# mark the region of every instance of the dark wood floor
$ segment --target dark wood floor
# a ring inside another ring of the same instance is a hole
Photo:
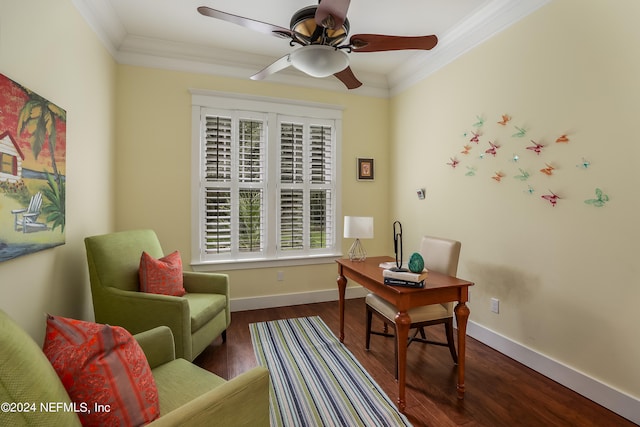
[[[414,343],[408,349],[406,415],[415,426],[510,426],[592,426],[596,427],[611,426],[619,427],[636,425],[587,399],[473,339],[467,338],[466,393],[464,401],[456,399],[456,370],[447,348]],[[338,336],[339,322],[337,302],[329,302],[232,313],[232,320],[225,345],[219,338],[195,360],[198,365],[228,379],[256,366],[248,325],[255,322],[318,315]],[[364,299],[355,299],[346,301],[345,318],[345,344],[393,401],[397,399],[397,384],[394,378],[394,339],[372,335],[371,351],[364,351],[365,316]],[[433,338],[443,339],[443,325],[427,328]]]

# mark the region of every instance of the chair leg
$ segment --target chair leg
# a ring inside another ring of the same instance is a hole
[[[426,333],[425,335],[424,327],[420,327],[419,330],[420,334],[422,339],[426,340]]]
[[[370,337],[371,333],[372,317],[372,312],[368,305],[366,308],[366,332],[365,349],[368,351],[370,347]]]
[[[222,338],[222,342],[225,343],[226,343],[227,337],[227,332],[228,331],[224,330],[221,335]]]
[[[453,321],[451,317],[445,324],[445,330],[449,349],[453,360],[456,365],[458,363],[458,359],[454,341],[453,328]]]

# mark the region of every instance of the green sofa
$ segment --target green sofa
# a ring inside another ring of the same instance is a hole
[[[172,333],[168,327],[159,327],[135,336],[147,357],[157,386],[160,404],[160,418],[147,425],[154,426],[201,426],[205,425],[236,426],[269,426],[269,373],[265,368],[257,367],[227,381],[183,359],[175,359]],[[31,337],[16,324],[7,314],[0,310],[0,405],[0,426],[79,426],[80,422],[75,412],[45,412],[40,409],[40,403],[71,403],[68,395],[55,371],[42,351]],[[36,404],[25,408],[25,404]]]
[[[138,274],[141,257],[143,250],[156,259],[164,256],[162,248],[154,230],[129,230],[97,236],[87,237],[85,241],[95,319],[99,323],[121,326],[134,334],[164,325],[170,328],[174,336],[177,356],[192,362],[217,337],[221,335],[226,339],[226,330],[231,320],[229,300],[229,275],[187,271],[183,272],[184,287],[187,293],[182,297],[155,294],[139,292],[139,281]]]

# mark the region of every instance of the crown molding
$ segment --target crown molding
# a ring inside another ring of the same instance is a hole
[[[524,1],[502,0],[493,0],[446,33],[439,37],[439,43],[433,50],[418,54],[388,75],[390,95],[393,96],[410,87],[452,62],[460,56],[476,47],[551,1],[552,0],[530,0]]]
[[[96,34],[102,43],[109,52],[115,58],[120,45],[127,35],[126,31],[110,3],[108,2],[96,0],[71,0],[78,11],[90,27]]]
[[[249,82],[254,83],[249,77],[275,60],[272,56],[248,55],[236,51],[141,37],[127,36],[114,56],[117,62],[121,64],[213,75],[235,78],[245,78]],[[363,83],[362,87],[352,90],[347,90],[340,81],[333,77],[323,78],[313,78],[293,68],[293,66],[272,75],[262,82],[284,84],[295,86],[327,90],[345,93],[352,93],[360,95],[385,98],[389,96],[388,84],[385,76],[380,74],[357,71],[358,77]]]
[[[489,0],[479,9],[445,34],[439,36],[439,43],[433,50],[419,53],[387,75],[359,70],[354,70],[363,84],[360,88],[348,91],[336,78],[317,79],[307,76],[291,67],[268,77],[267,82],[384,98],[393,96],[407,89],[453,61],[457,58],[551,1],[547,0]],[[273,62],[274,58],[237,52],[226,49],[208,47],[128,35],[110,4],[102,0],[71,0],[85,20],[118,63],[179,71],[216,75],[235,78],[248,78],[267,64]]]

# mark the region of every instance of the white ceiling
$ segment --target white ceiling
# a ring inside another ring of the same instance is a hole
[[[316,4],[313,0],[72,0],[76,7],[119,63],[247,78],[295,48],[290,46],[287,40],[262,34],[237,25],[200,15],[196,10],[198,6],[206,6],[229,13],[288,28],[291,17],[298,9]],[[374,96],[388,96],[411,85],[545,4],[551,0],[352,0],[347,16],[351,24],[350,34],[369,33],[412,36],[435,34],[439,39],[438,45],[430,51],[397,51],[366,53],[353,53],[349,55],[351,68],[364,85],[353,91]],[[290,68],[269,77],[267,80],[297,85],[347,91],[336,78],[316,79]]]

